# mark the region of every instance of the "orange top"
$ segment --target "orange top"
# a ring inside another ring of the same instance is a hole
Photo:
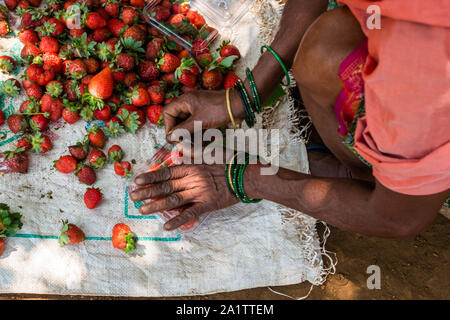
[[[369,55],[363,70],[366,115],[358,121],[355,133],[355,150],[373,166],[373,173],[379,182],[395,192],[413,195],[426,195],[441,192],[450,188],[450,0],[382,0],[378,1],[358,0],[340,0],[347,5],[358,20],[368,39],[368,47]],[[373,13],[366,13],[367,8],[372,5],[378,5],[381,15],[381,28],[368,30],[366,20]]]

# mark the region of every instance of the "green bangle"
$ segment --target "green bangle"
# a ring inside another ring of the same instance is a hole
[[[285,74],[287,80],[287,84],[282,83],[283,85],[288,86],[290,85],[290,79],[288,71],[281,59],[278,55],[270,46],[264,45],[261,48],[261,53],[265,52],[264,51],[264,48],[271,52],[271,53],[277,60],[281,66]]]
[[[249,162],[249,158],[248,154],[245,154],[245,164],[235,164],[233,160],[233,162],[232,166],[233,184],[233,189],[234,187],[236,197],[242,202],[245,203],[257,203],[261,201],[261,199],[250,199],[247,195],[244,188],[243,183],[244,173],[247,166]]]
[[[247,93],[246,92],[245,88],[241,80],[238,80],[235,86],[237,90],[238,91],[243,104],[246,115],[245,120],[247,124],[249,127],[253,127],[255,123],[255,118],[254,113],[252,110],[251,103]]]
[[[261,108],[261,104],[259,95],[257,89],[255,81],[252,73],[250,69],[251,68],[246,68],[246,72],[249,82],[252,93],[253,98],[256,110],[256,112],[260,113],[262,109]]]

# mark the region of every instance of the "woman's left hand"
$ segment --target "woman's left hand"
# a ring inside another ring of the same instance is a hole
[[[130,196],[132,200],[136,202],[151,199],[156,199],[155,201],[145,204],[139,209],[140,213],[145,215],[165,210],[175,209],[187,205],[191,205],[179,215],[168,221],[163,227],[167,230],[173,230],[197,218],[202,214],[221,209],[237,203],[238,199],[230,193],[226,184],[225,175],[225,165],[179,165],[181,166],[166,167],[159,170],[142,174],[135,178],[135,182],[140,188],[132,192]]]

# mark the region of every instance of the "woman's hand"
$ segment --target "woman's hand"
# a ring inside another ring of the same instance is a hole
[[[173,141],[170,136],[173,130],[181,128],[186,129],[191,133],[194,133],[194,121],[202,121],[202,129],[217,128],[230,122],[230,119],[227,107],[225,91],[201,91],[188,92],[182,95],[166,106],[164,107],[163,114],[166,132],[169,141]],[[236,90],[230,90],[230,99],[233,115],[236,121],[242,120],[245,116],[245,112],[241,101]]]
[[[159,170],[142,174],[135,178],[135,182],[140,188],[131,193],[131,199],[136,202],[151,199],[158,199],[150,203],[145,204],[139,209],[140,213],[145,215],[161,211],[175,209],[186,205],[190,205],[181,214],[168,221],[163,227],[167,230],[173,230],[197,218],[202,214],[221,209],[232,205],[238,202],[238,199],[233,196],[228,189],[225,179],[225,165],[179,165],[181,166],[166,167]]]

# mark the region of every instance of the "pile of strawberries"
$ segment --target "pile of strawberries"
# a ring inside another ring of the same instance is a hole
[[[49,125],[61,118],[70,125],[82,120],[87,122],[100,121],[88,130],[84,139],[75,145],[68,147],[68,154],[62,156],[54,162],[56,170],[64,174],[75,173],[81,183],[92,185],[96,180],[96,170],[102,169],[106,163],[113,163],[116,174],[127,177],[131,175],[131,163],[122,160],[124,151],[116,144],[105,153],[103,149],[107,139],[116,137],[126,132],[135,133],[148,121],[156,125],[162,125],[162,111],[164,106],[183,93],[200,89],[217,90],[233,87],[238,78],[232,70],[235,62],[240,59],[239,49],[225,41],[217,51],[212,52],[207,41],[217,31],[207,25],[200,14],[190,9],[187,3],[176,0],[152,0],[152,6],[146,8],[148,0],[47,0],[45,5],[41,5],[41,0],[5,0],[6,7],[21,16],[19,38],[24,45],[21,54],[22,61],[16,61],[8,56],[0,56],[0,70],[7,73],[12,71],[18,63],[25,63],[26,69],[21,81],[13,78],[1,83],[0,90],[7,95],[18,96],[23,87],[28,98],[20,107],[20,112],[10,115],[6,120],[11,132],[22,135],[14,150],[5,152],[7,166],[14,172],[26,173],[28,169],[28,152],[45,153],[52,149],[51,135],[46,134]],[[147,23],[151,18],[180,35],[192,47],[189,51]],[[102,196],[100,190],[91,188],[86,191],[85,200],[87,207],[95,208]],[[8,9],[0,7],[0,34],[8,34]],[[0,127],[5,123],[5,116],[0,109]]]

